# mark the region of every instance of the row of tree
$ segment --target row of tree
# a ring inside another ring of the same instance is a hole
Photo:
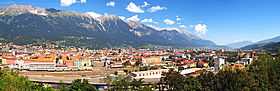
[[[17,72],[12,70],[3,69],[1,70],[0,71],[0,91],[54,91],[54,89],[50,87],[44,86],[41,84],[34,83],[30,81],[26,78],[21,76],[19,76]]]
[[[129,77],[121,76],[115,76],[117,77],[109,78],[107,79],[107,83],[112,85],[109,86],[109,87],[108,91],[153,91],[157,88],[155,88],[156,86],[152,84],[144,84],[144,83],[143,79],[133,79]]]
[[[261,55],[258,60],[255,61],[250,65],[244,69],[236,69],[228,67],[227,67],[215,74],[214,73],[205,71],[200,74],[202,75],[195,77],[185,77],[174,71],[168,71],[170,72],[164,74],[164,76],[161,81],[164,85],[165,83],[165,88],[169,91],[280,91],[280,57],[275,58],[268,55]]]
[[[66,86],[67,85],[62,85],[61,88],[57,89],[55,89],[47,85],[36,83],[33,82],[29,80],[25,77],[18,75],[17,71],[6,69],[1,69],[0,72],[0,91],[97,91],[96,87],[88,83],[88,80],[84,80],[78,79],[73,81],[70,85]]]

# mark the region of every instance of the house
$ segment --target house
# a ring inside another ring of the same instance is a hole
[[[225,63],[225,59],[222,57],[214,57],[214,65],[215,71],[218,71],[223,68],[223,67]]]
[[[33,63],[29,63],[23,67],[23,69],[27,69],[33,71],[55,71],[56,69],[56,64],[53,62],[31,62]]]
[[[74,62],[74,66],[77,67],[78,70],[91,70],[92,69],[92,65],[94,65],[90,62],[92,62],[90,59],[86,58],[78,58],[80,59],[75,59]]]
[[[175,52],[175,56],[178,58],[187,58],[187,55],[183,52]]]
[[[17,58],[14,56],[2,56],[2,58],[0,58],[2,62],[0,63],[8,65],[16,64],[16,62]]]
[[[247,65],[251,64],[253,62],[253,58],[241,58],[241,60],[236,62],[236,63],[240,64]]]
[[[39,54],[35,56],[32,56],[27,59],[20,60],[15,63],[17,64],[13,66],[14,68],[26,70],[39,71],[55,71],[56,64],[55,60],[55,56],[53,55],[41,55],[43,54],[39,55]]]
[[[208,67],[209,66],[208,62],[204,61],[206,60],[202,60],[198,62],[196,67],[203,68],[204,67]]]
[[[129,75],[136,79],[142,78],[146,79],[144,78],[158,78],[158,79],[162,77],[162,73],[170,71],[167,69],[160,69],[158,70],[151,70],[145,71],[133,72]]]
[[[157,65],[161,64],[161,57],[159,56],[152,56],[148,57],[144,57],[142,58],[143,62],[143,63],[153,65]]]
[[[184,65],[182,66],[185,68],[192,68],[196,67],[196,62],[192,60],[185,60],[180,63]]]
[[[246,67],[242,64],[232,64],[228,66],[233,69],[239,69],[240,70],[245,68]]]
[[[189,75],[199,71],[203,69],[201,68],[187,68],[189,69],[185,69],[180,72],[181,75]]]

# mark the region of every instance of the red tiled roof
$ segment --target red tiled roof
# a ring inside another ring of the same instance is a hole
[[[8,60],[16,60],[16,57],[14,56],[4,56],[1,58]]]

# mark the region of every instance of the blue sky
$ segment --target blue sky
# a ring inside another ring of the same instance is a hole
[[[250,41],[257,41],[270,38],[277,36],[280,36],[280,0],[1,0],[0,5],[4,6],[12,4],[28,4],[39,7],[50,8],[55,8],[65,10],[80,12],[94,12],[98,14],[111,14],[121,16],[123,16],[127,19],[131,19],[141,21],[146,24],[154,27],[169,28],[179,28],[182,30],[190,32],[199,36],[203,38],[211,40],[218,44],[226,44],[234,42],[249,40]],[[130,17],[135,16],[132,18]]]

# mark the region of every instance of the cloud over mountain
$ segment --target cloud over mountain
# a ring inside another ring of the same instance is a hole
[[[137,22],[141,20],[138,18],[138,15],[133,15],[135,16],[132,16],[128,18],[127,17],[127,21],[132,21]]]
[[[172,20],[169,19],[165,19],[163,22],[168,25],[172,25],[177,23],[176,22]]]
[[[199,33],[205,34],[207,30],[207,25],[205,24],[197,24],[194,26],[194,30]]]
[[[65,7],[70,6],[73,4],[78,3],[86,3],[86,0],[60,0],[60,5]]]
[[[102,16],[102,15],[95,12],[86,12],[86,14],[87,14],[94,18],[98,18],[98,17]]]
[[[113,1],[109,1],[111,2],[107,2],[106,5],[106,6],[113,7],[115,6],[115,2]]]
[[[146,7],[150,5],[147,1],[144,1],[144,5],[141,5],[141,7]]]
[[[140,7],[142,6],[137,6],[135,3],[131,2],[127,5],[126,10],[130,11],[128,12],[137,13],[144,13],[145,11]]]
[[[153,23],[153,19],[149,18],[147,18],[140,21],[144,23],[146,22],[147,23]]]
[[[164,7],[157,5],[158,6],[153,6],[147,10],[152,13],[155,12],[163,10],[166,10],[168,8]]]

